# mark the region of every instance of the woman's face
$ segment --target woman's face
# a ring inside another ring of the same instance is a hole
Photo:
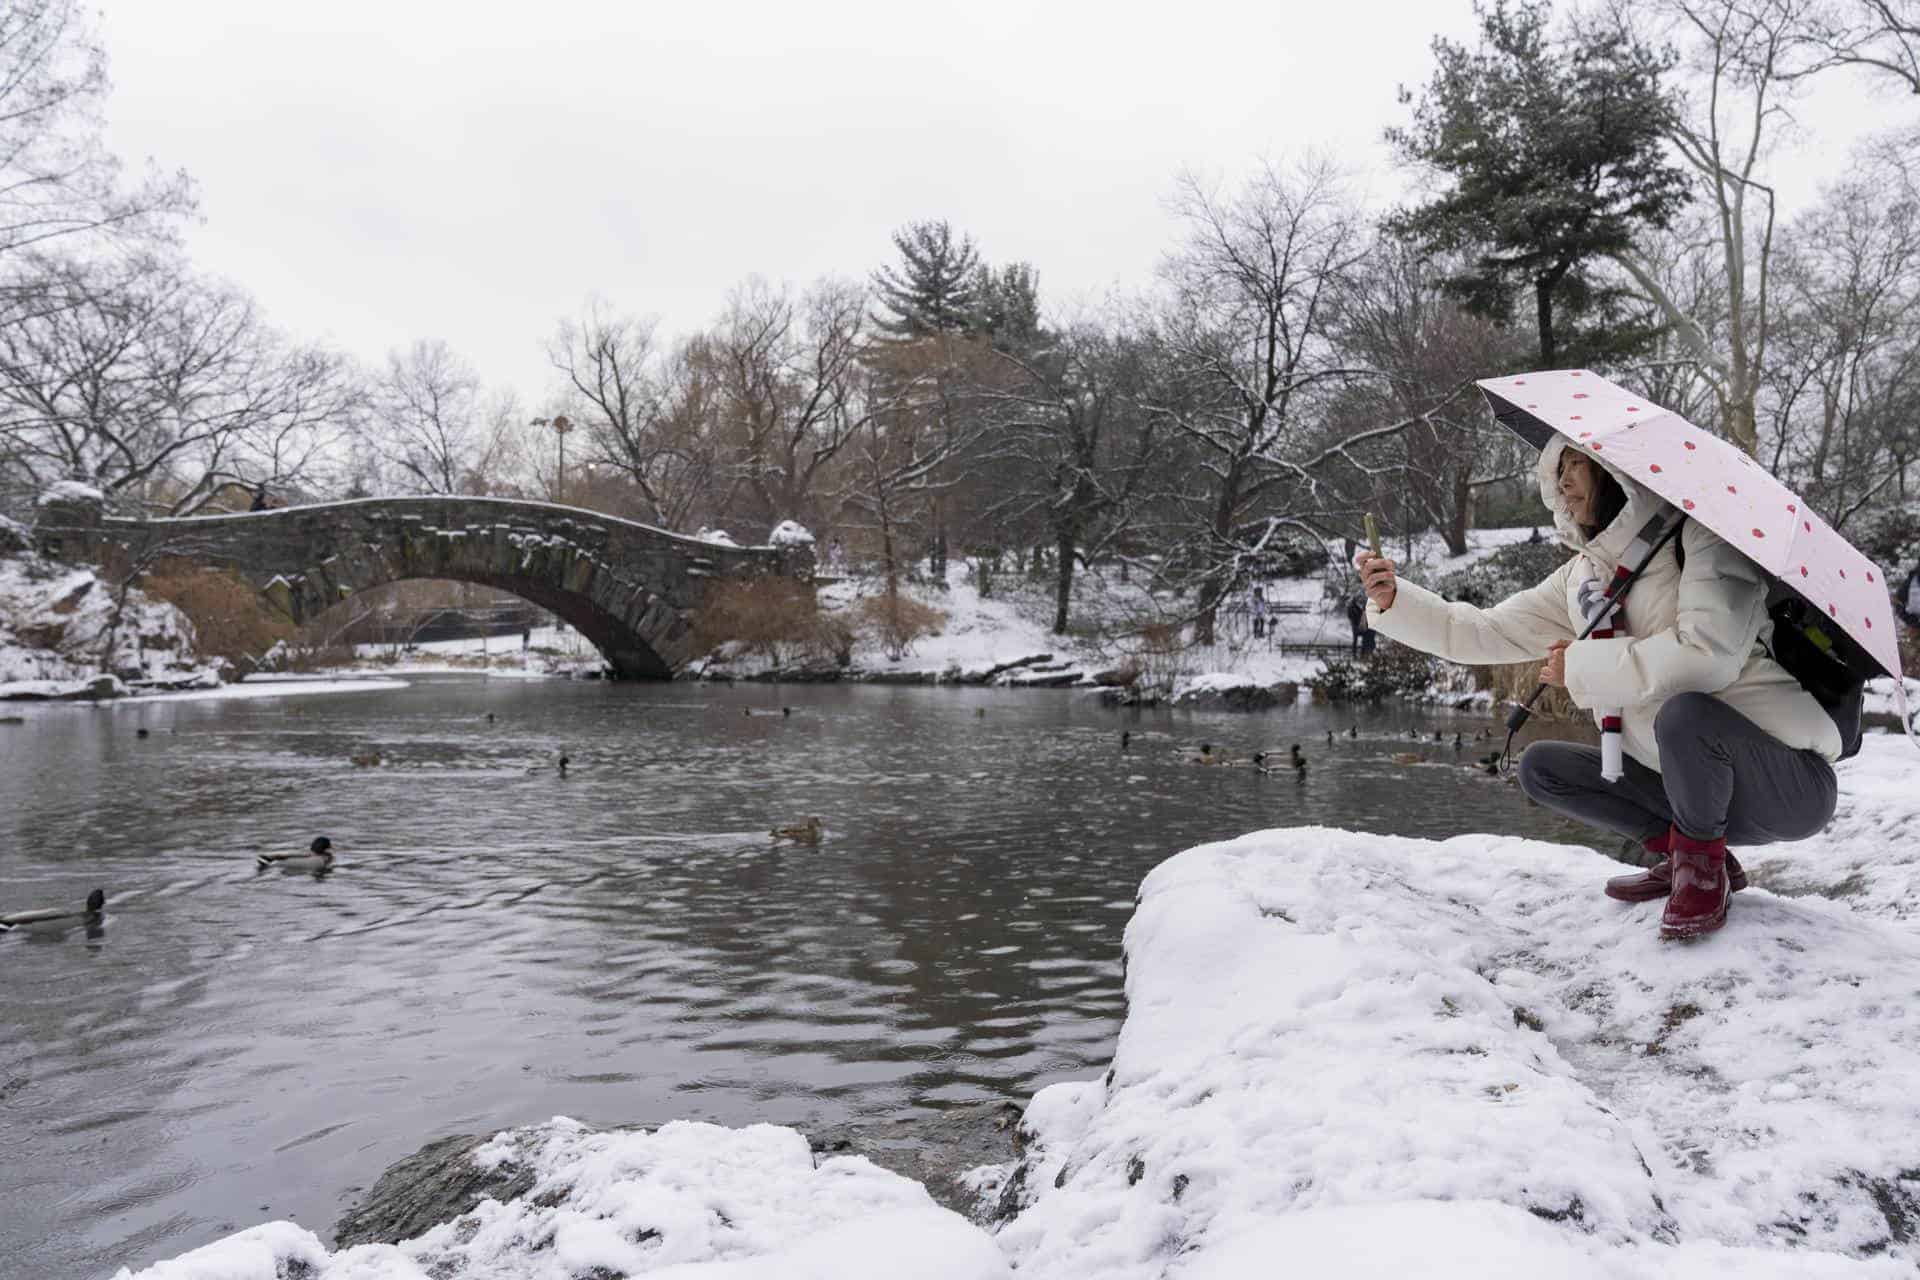
[[[1593,524],[1598,491],[1593,465],[1590,460],[1568,448],[1563,452],[1558,465],[1557,488],[1575,525],[1585,527]]]

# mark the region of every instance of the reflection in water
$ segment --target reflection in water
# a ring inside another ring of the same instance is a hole
[[[1109,711],[1073,694],[931,689],[570,685],[458,678],[361,695],[49,710],[0,731],[0,903],[77,901],[98,884],[111,895],[104,925],[46,940],[0,938],[0,1110],[12,1158],[0,1164],[0,1253],[31,1274],[93,1274],[170,1255],[272,1215],[325,1232],[352,1192],[430,1138],[567,1115],[595,1124],[766,1120],[810,1126],[881,1120],[1031,1092],[1103,1068],[1123,1013],[1119,942],[1141,876],[1172,851],[1262,827],[1316,824],[1435,837],[1491,829],[1573,841],[1581,834],[1470,767],[1482,718],[1298,708],[1257,716]],[[1181,763],[1201,739],[1237,756],[1300,742],[1310,761],[1305,776]],[[323,874],[256,870],[257,852],[299,850],[324,833],[339,857]],[[770,842],[769,828],[819,814],[828,826],[820,845]]]

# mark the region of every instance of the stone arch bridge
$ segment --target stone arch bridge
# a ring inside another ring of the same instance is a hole
[[[360,591],[404,579],[442,579],[479,584],[516,595],[556,614],[594,643],[618,677],[669,679],[696,655],[689,616],[717,580],[777,575],[811,583],[815,560],[810,544],[744,548],[711,543],[599,513],[535,502],[473,497],[404,497],[323,503],[254,513],[146,520],[109,517],[87,501],[43,503],[35,529],[42,551],[65,560],[101,562],[118,551],[140,560],[172,556],[235,569],[292,621],[302,624]]]

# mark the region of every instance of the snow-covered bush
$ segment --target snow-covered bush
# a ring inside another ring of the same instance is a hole
[[[731,536],[721,529],[703,527],[694,535],[697,540],[718,545],[733,547],[739,545]]]
[[[1571,553],[1557,542],[1546,540],[1538,543],[1520,542],[1502,547],[1470,567],[1445,576],[1430,584],[1430,588],[1449,600],[1467,602],[1483,608],[1490,607],[1518,591],[1538,584],[1561,566]]]
[[[1409,647],[1384,640],[1370,659],[1331,658],[1307,681],[1317,701],[1374,703],[1389,697],[1421,697],[1434,683],[1440,661]]]

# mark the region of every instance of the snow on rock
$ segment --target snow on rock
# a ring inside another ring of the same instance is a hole
[[[1920,1016],[1911,1005],[1920,944],[1908,930],[1819,897],[1784,898],[1755,887],[1738,895],[1724,932],[1692,946],[1658,940],[1659,902],[1630,907],[1602,898],[1599,884],[1619,866],[1592,851],[1482,834],[1435,842],[1310,827],[1260,832],[1179,853],[1147,876],[1126,938],[1128,1015],[1106,1078],[1044,1089],[1022,1119],[1026,1156],[1002,1178],[999,1241],[1018,1273],[1057,1280],[1263,1276],[1280,1257],[1299,1275],[1801,1276],[1910,1274],[1920,1255]],[[1838,825],[1860,859],[1888,846],[1866,819],[1902,762],[1881,738],[1843,776],[1855,808]]]
[[[855,1155],[816,1159],[803,1134],[767,1124],[733,1130],[705,1123],[675,1122],[653,1131],[593,1131],[567,1118],[556,1118],[545,1125],[502,1133],[471,1156],[488,1169],[515,1162],[530,1165],[536,1178],[529,1193],[508,1203],[485,1199],[474,1210],[400,1245],[368,1244],[329,1253],[312,1233],[285,1221],[256,1226],[137,1273],[122,1269],[117,1280],[272,1280],[295,1273],[309,1280],[421,1280],[428,1276],[470,1276],[501,1280],[568,1280],[591,1275],[649,1276],[688,1280],[1008,1280],[1010,1272],[990,1237],[958,1215],[935,1205],[922,1186]]]
[[[103,671],[132,681],[174,680],[197,671],[192,625],[178,609],[130,590],[117,627],[112,627],[116,592],[89,569],[60,564],[29,554],[0,558],[0,683],[87,681]],[[106,651],[111,627],[111,652]]]
[[[791,520],[782,520],[770,533],[768,541],[771,546],[812,545],[817,541],[808,529]]]
[[[696,540],[724,546],[736,546],[740,545],[724,530],[702,527],[695,536]]]

